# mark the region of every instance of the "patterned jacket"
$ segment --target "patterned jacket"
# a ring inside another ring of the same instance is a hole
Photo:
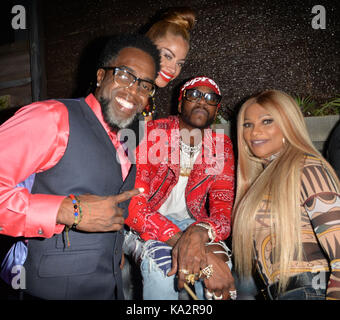
[[[168,118],[147,122],[147,129],[145,137],[136,152],[137,162],[137,168],[135,188],[144,188],[144,193],[132,198],[129,207],[129,215],[125,222],[130,228],[138,232],[141,238],[146,241],[152,239],[165,242],[181,230],[163,215],[157,211],[169,196],[173,188],[178,182],[180,170],[179,159],[179,119],[175,115]],[[230,218],[234,197],[234,159],[231,141],[226,135],[213,132],[209,129],[205,131],[201,152],[198,156],[189,177],[185,192],[188,214],[197,221],[195,223],[202,222],[209,223],[215,231],[217,241],[226,239],[230,233]]]
[[[290,266],[291,277],[303,272],[312,272],[315,276],[315,283],[321,288],[323,286],[327,287],[327,299],[340,299],[340,197],[336,183],[320,160],[312,155],[306,155],[301,173],[301,189],[300,197],[301,219],[301,239],[303,247],[303,261],[291,261]],[[262,200],[262,204],[255,217],[256,221],[255,249],[257,258],[256,263],[261,276],[267,286],[279,280],[280,276],[278,263],[273,264],[273,244],[271,239],[270,222],[270,200],[267,198]],[[329,280],[318,274],[320,271],[331,272]],[[323,282],[328,281],[328,284]]]

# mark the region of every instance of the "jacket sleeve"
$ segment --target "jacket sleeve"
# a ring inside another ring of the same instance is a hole
[[[150,165],[146,164],[137,164],[137,168],[135,188],[144,188],[144,192],[132,198],[129,205],[129,214],[125,221],[128,226],[139,233],[140,237],[144,240],[157,240],[165,242],[181,230],[177,226],[159,212],[152,209],[148,202],[150,195],[150,189],[148,181],[150,180]]]
[[[65,225],[56,225],[56,216],[64,196],[37,194],[31,194],[28,189],[17,185],[25,180],[32,174],[47,170],[57,163],[64,153],[68,139],[68,114],[65,106],[59,102],[51,100],[43,103],[35,103],[21,109],[0,127],[0,233],[11,236],[38,237],[51,237],[55,233],[60,233]]]
[[[303,168],[302,179],[302,184],[307,193],[303,205],[309,217],[318,240],[329,262],[331,273],[327,287],[326,299],[331,300],[335,299],[340,301],[340,196],[335,187],[336,183],[329,174],[327,169],[320,165],[315,165]]]
[[[144,241],[151,240],[158,240],[164,242],[168,240],[181,230],[173,223],[157,211],[153,211],[147,202],[146,192],[132,198],[130,202],[129,209],[129,213],[128,218],[124,221],[129,227],[138,232],[140,236]],[[139,188],[142,184],[137,183]],[[144,187],[145,191],[148,190]]]
[[[209,199],[209,217],[201,219],[195,223],[203,222],[212,226],[216,237],[215,241],[225,240],[230,234],[231,226],[231,215],[234,198],[234,159],[232,143],[226,135],[224,136],[223,152],[219,153],[224,155],[221,160],[223,163],[222,170],[216,175],[215,180],[210,187],[208,195]],[[218,149],[216,153],[218,154]]]
[[[153,145],[153,143],[149,138],[147,139],[149,133],[154,128],[153,121],[150,121],[146,127],[146,131],[144,138],[136,149],[136,177],[135,188],[144,188],[144,192],[132,198],[129,205],[129,214],[124,223],[137,232],[143,240],[157,240],[165,242],[181,230],[177,226],[159,212],[154,210],[149,204],[149,200],[151,196],[150,183],[154,176],[160,168],[159,164],[153,166],[150,162],[150,149]]]

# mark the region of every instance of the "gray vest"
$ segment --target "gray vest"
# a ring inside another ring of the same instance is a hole
[[[69,234],[70,248],[66,245],[65,232],[56,234],[51,238],[44,238],[28,239],[28,256],[24,265],[26,273],[26,292],[31,295],[45,299],[123,299],[121,271],[119,267],[122,255],[123,232],[89,233],[70,230]],[[44,172],[36,174],[35,180],[31,192],[41,194],[70,195],[91,194],[102,196],[118,194],[125,190],[129,190],[134,187],[135,175],[135,165],[131,167],[128,177],[123,182],[121,172],[121,167],[116,158],[116,151],[106,132],[84,99],[78,100],[61,100],[68,108],[70,133],[67,147],[64,155],[54,167]],[[125,218],[127,215],[128,201],[120,205],[124,210]]]

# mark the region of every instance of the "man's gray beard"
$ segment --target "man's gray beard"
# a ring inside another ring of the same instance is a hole
[[[113,109],[109,107],[110,100],[100,97],[99,100],[104,120],[109,126],[112,131],[117,131],[120,129],[126,128],[132,123],[135,118],[137,114],[135,114],[129,118],[127,119],[123,119],[119,120],[115,114]]]

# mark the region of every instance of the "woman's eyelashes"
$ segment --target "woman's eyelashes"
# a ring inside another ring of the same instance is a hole
[[[274,122],[274,119],[270,118],[266,118],[268,119],[263,119],[262,122],[264,125],[268,125]]]
[[[266,118],[268,119],[264,119],[261,121],[263,125],[269,125],[273,123],[274,121],[274,119],[270,118]],[[246,128],[250,128],[254,126],[252,122],[246,121],[248,122],[244,122],[243,127]]]

